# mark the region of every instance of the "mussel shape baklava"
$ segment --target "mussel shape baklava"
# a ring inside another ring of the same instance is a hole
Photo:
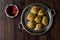
[[[36,24],[36,26],[34,30],[38,30],[37,31],[42,29],[42,24]]]
[[[44,25],[48,25],[48,18],[45,16],[43,16],[42,22]]]
[[[33,14],[37,14],[39,10],[39,7],[38,6],[34,6],[32,7],[30,12],[35,13]]]
[[[36,23],[34,21],[30,21],[27,23],[27,27],[31,29],[35,27]]]
[[[43,16],[45,13],[44,9],[40,9],[38,13],[38,15]]]
[[[32,21],[34,20],[35,16],[35,14],[31,13],[30,12],[26,18],[27,20]]]
[[[40,16],[36,16],[34,20],[36,23],[41,23],[42,17]]]

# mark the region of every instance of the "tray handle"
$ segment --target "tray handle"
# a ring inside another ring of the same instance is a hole
[[[56,14],[55,9],[51,9],[52,15],[55,16]]]

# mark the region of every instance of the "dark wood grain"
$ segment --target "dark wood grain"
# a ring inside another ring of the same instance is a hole
[[[0,0],[0,40],[60,40],[60,0]],[[23,10],[27,5],[32,4],[33,3],[42,3],[48,6],[49,8],[54,9],[55,9],[56,13],[55,17],[54,15],[54,20],[53,24],[51,28],[48,32],[43,35],[39,36],[32,35],[27,33],[27,32],[23,30],[19,30],[18,28],[18,24],[20,21],[21,14]],[[7,17],[6,16],[4,11],[5,11],[6,4],[7,6],[9,4],[14,4],[18,6],[19,10],[19,15],[16,17],[12,19]]]

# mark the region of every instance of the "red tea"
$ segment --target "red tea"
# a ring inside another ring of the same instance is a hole
[[[11,6],[7,7],[6,11],[8,15],[13,16],[15,16],[16,15],[18,10],[17,9],[15,6]]]

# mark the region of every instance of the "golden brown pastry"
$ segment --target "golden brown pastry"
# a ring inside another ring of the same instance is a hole
[[[40,9],[38,13],[38,15],[39,15],[43,16],[45,13],[43,9]]]
[[[37,14],[39,10],[39,7],[37,6],[33,6],[30,12],[35,13],[33,14]]]
[[[36,23],[40,23],[42,18],[41,16],[36,16],[34,20]]]
[[[49,24],[48,23],[48,18],[45,16],[43,16],[42,23],[45,25]]]
[[[36,24],[36,26],[34,30],[41,30],[42,28],[42,24]]]
[[[26,18],[26,19],[30,21],[34,20],[35,16],[35,14],[31,13],[30,12]]]
[[[27,27],[30,28],[30,29],[35,27],[36,23],[32,21],[30,21],[27,23]]]

